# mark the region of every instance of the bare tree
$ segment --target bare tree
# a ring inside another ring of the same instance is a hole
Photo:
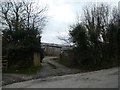
[[[46,9],[46,7],[37,9],[33,9],[34,7],[33,2],[18,2],[12,1],[10,2],[4,2],[0,3],[0,12],[1,22],[0,22],[5,28],[6,29],[12,31],[24,30],[28,30],[28,32],[30,32],[29,30],[33,30],[38,31],[36,35],[40,36],[45,25],[47,20],[45,14],[42,13],[45,13]]]
[[[40,29],[41,31],[45,25],[46,20],[46,16],[42,14],[46,11],[46,7],[43,8],[39,10],[33,8],[34,6],[33,7],[33,2],[28,3],[30,2],[26,3],[24,1],[24,3],[26,14],[25,19],[26,17],[26,25],[27,29],[31,28],[34,29],[35,27]]]
[[[114,7],[112,11],[112,17],[111,22],[113,22],[115,24],[120,24],[120,10],[116,7]]]
[[[65,37],[59,35],[58,38],[59,40],[63,41],[65,45],[72,46],[72,42],[69,37],[67,37],[69,38]]]
[[[0,15],[1,19],[0,23],[3,25],[8,26],[11,31],[12,29],[12,27],[10,19],[10,15],[8,14],[10,10],[11,7],[10,2],[6,2],[8,3],[0,3],[0,7],[1,5],[0,10]]]
[[[46,11],[46,7],[45,7],[41,9],[42,8],[37,9],[33,9],[34,5],[33,7],[33,2],[18,2],[12,1],[14,2],[4,2],[0,3],[0,14],[1,12],[0,16],[2,19],[1,23],[8,26],[9,24],[11,28],[12,24],[12,20],[14,20],[15,25],[16,24],[15,26],[17,30],[18,26],[18,25],[20,21],[20,20],[24,20],[24,24],[25,23],[27,28],[31,28],[29,27],[36,25],[36,27],[40,26],[42,30],[43,25],[44,26],[46,19],[46,18],[45,14],[42,14]]]
[[[109,6],[104,4],[101,4],[97,6],[95,5],[90,8],[91,7],[88,8],[87,6],[84,10],[84,17],[83,22],[87,29],[90,34],[96,33],[96,35],[91,35],[93,36],[95,37],[89,37],[92,39],[96,39],[94,38],[100,39],[102,35],[103,42],[106,42],[106,36],[105,38],[106,32],[106,31],[109,21],[110,14],[110,10]]]

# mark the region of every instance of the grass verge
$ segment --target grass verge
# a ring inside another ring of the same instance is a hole
[[[31,66],[33,67],[23,68],[24,67],[18,68],[10,68],[6,71],[3,71],[3,73],[10,73],[19,74],[32,75],[37,73],[38,71],[39,73],[42,68],[42,66]]]

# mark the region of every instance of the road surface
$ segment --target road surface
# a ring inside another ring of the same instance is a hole
[[[68,75],[60,76],[56,76],[50,77],[39,79],[33,80],[17,83],[12,84],[8,85],[2,87],[5,88],[118,88],[118,68],[113,68],[111,69],[106,69],[98,71],[83,73]]]

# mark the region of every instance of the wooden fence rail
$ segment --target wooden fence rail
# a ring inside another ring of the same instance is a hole
[[[8,62],[5,56],[4,58],[3,56],[2,61],[2,68],[3,70],[7,70],[8,66]]]

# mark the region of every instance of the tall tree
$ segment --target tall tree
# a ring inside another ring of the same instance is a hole
[[[32,50],[36,50],[40,51],[41,48],[40,43],[41,34],[42,30],[44,27],[47,20],[45,15],[46,7],[44,8],[35,9],[34,7],[34,3],[30,2],[18,2],[13,1],[9,2],[4,2],[0,3],[0,15],[2,27],[3,37],[3,53],[5,50],[6,54],[8,50],[12,48],[13,49],[18,50],[18,49],[22,50],[22,48],[24,48]],[[19,57],[21,57],[20,55]]]
[[[69,33],[70,33],[70,38],[71,38],[73,43],[75,44],[76,52],[74,52],[78,59],[77,58],[77,62],[79,62],[79,65],[88,68],[86,69],[90,68],[95,69],[97,66],[98,68],[101,67],[103,64],[103,66],[116,65],[116,61],[118,54],[119,44],[120,38],[119,40],[120,34],[119,26],[120,22],[120,17],[118,13],[118,10],[116,9],[113,10],[113,14],[111,14],[110,8],[108,5],[102,4],[98,4],[100,5],[95,5],[91,7],[86,7],[84,10],[84,15],[81,23],[74,25],[73,26]],[[114,64],[111,63],[115,62],[114,63]],[[112,15],[112,19],[111,17]],[[78,54],[80,55],[77,55]]]
[[[90,36],[89,35],[91,42],[92,40],[91,44],[96,45],[97,45],[97,43],[101,41],[101,37],[102,38],[102,42],[106,43],[106,30],[109,23],[110,14],[110,10],[108,5],[102,4],[101,4],[97,6],[95,5],[90,8],[86,7],[84,10],[84,17],[83,22],[86,27],[86,29],[87,29]]]
[[[119,10],[115,7],[116,8],[113,8],[112,13],[111,17],[112,16],[110,20],[109,26],[107,32],[108,42],[109,48],[109,52],[107,53],[111,54],[108,56],[111,57],[115,59],[115,60],[119,60],[117,59],[120,54],[120,46],[119,48],[120,44],[120,15]]]

